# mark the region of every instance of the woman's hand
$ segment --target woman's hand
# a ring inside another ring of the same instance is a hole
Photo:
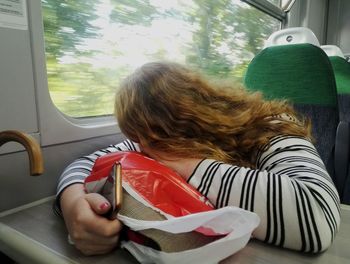
[[[102,216],[109,211],[110,205],[104,197],[96,193],[92,193],[86,194],[82,184],[73,184],[65,189],[61,196],[60,201],[61,207],[67,228],[74,245],[85,255],[95,255],[107,253],[114,249],[117,245],[122,225],[118,220],[110,220]]]

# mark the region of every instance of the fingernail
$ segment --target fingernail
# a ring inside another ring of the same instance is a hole
[[[107,208],[108,208],[109,204],[109,203],[106,202],[100,205],[100,209],[103,210]]]

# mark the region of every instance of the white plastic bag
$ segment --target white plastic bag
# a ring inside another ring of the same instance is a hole
[[[177,234],[192,231],[200,227],[204,228],[211,229],[218,234],[226,234],[225,236],[213,242],[198,248],[174,253],[170,253],[159,251],[153,249],[130,241],[122,242],[121,246],[126,249],[141,263],[165,263],[169,264],[188,263],[195,264],[212,263],[216,263],[225,258],[235,253],[244,247],[248,242],[254,229],[258,226],[260,219],[256,214],[236,207],[225,207],[217,210],[193,214],[181,217],[168,219],[164,221],[146,221],[133,219],[119,214],[118,218],[126,225],[133,230],[137,231],[149,229],[157,229],[168,232]]]

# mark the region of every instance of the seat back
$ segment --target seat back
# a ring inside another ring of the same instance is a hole
[[[328,55],[334,71],[336,82],[338,98],[338,104],[340,121],[337,131],[335,150],[335,170],[337,177],[339,187],[338,189],[341,199],[341,203],[350,204],[350,170],[349,166],[350,162],[350,64],[340,49],[334,45],[326,45],[321,47],[326,53]]]
[[[264,48],[272,46],[283,45],[290,45],[304,43],[308,43],[316,46],[320,46],[319,42],[317,38],[313,32],[308,28],[300,27],[295,27],[291,28],[288,28],[281,30],[275,32],[270,35],[270,37],[266,40]]]
[[[329,57],[329,59],[332,65],[335,76],[338,98],[338,104],[339,110],[340,120],[350,122],[350,64],[345,58],[342,52],[337,46],[333,45],[326,45],[321,47],[326,53]]]
[[[333,160],[332,149],[334,145],[336,131],[338,123],[338,113],[335,80],[331,64],[327,56],[320,48],[313,44],[309,43],[298,43],[295,44],[268,46],[261,51],[250,63],[246,72],[244,80],[244,84],[249,90],[256,91],[261,91],[266,99],[285,99],[292,103],[297,111],[311,119],[313,130],[313,135],[316,141],[315,145],[322,159],[328,167],[330,174],[334,177],[333,167],[332,169]]]
[[[331,57],[335,56],[340,57],[345,59],[345,57],[343,53],[340,48],[335,45],[322,45],[321,48],[329,57]]]

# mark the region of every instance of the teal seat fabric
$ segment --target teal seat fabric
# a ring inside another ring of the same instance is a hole
[[[339,120],[339,115],[337,105],[336,83],[332,67],[327,55],[318,47],[309,44],[295,44],[289,45],[271,46],[264,49],[254,58],[248,66],[244,79],[244,84],[249,90],[256,91],[261,91],[266,99],[285,99],[289,101],[297,111],[310,118],[313,130],[313,135],[316,141],[315,145],[321,157],[327,166],[329,172],[335,181],[332,150],[335,142],[336,131]]]
[[[327,55],[319,48],[310,44],[297,44],[293,45],[288,45],[274,46],[263,49],[250,63],[244,78],[244,83],[249,90],[258,91],[262,91],[266,99],[282,98],[286,99],[295,104],[300,105],[314,105],[336,107],[337,103],[337,97],[336,88],[333,70]]]
[[[350,122],[350,63],[345,60],[344,58],[336,56],[330,56],[329,58],[331,62],[334,71],[336,82],[338,98],[340,120]]]

